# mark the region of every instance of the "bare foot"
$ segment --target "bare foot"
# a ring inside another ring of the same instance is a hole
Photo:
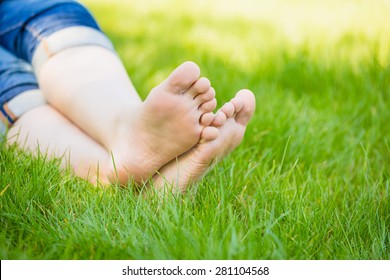
[[[192,149],[166,165],[157,172],[154,176],[154,186],[160,190],[167,186],[171,187],[174,192],[178,190],[184,192],[189,184],[199,181],[207,172],[214,163],[221,160],[241,143],[247,125],[255,110],[255,98],[252,92],[248,90],[240,90],[233,99],[222,107],[217,114],[211,125],[203,129],[199,143]]]
[[[111,148],[114,161],[113,172],[110,181],[119,181],[125,184],[130,180],[141,182],[150,178],[156,171],[176,157],[189,150],[199,142],[201,132],[204,126],[203,124],[213,119],[212,111],[216,106],[215,92],[207,78],[199,78],[200,74],[199,66],[192,62],[185,62],[172,72],[168,78],[152,90],[146,100],[139,107],[128,113],[124,120],[116,129],[118,133],[112,137],[117,140]]]

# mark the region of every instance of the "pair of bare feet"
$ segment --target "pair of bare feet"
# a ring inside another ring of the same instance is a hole
[[[205,175],[213,163],[220,160],[239,145],[244,135],[246,127],[255,110],[255,99],[253,93],[248,90],[240,90],[233,99],[224,105],[214,115],[213,111],[216,107],[215,92],[207,78],[200,78],[200,69],[194,62],[185,62],[172,72],[167,79],[151,91],[148,97],[136,111],[128,112],[129,116],[124,116],[114,129],[115,135],[111,150],[114,160],[111,170],[110,181],[118,180],[122,183],[126,183],[131,179],[137,182],[143,182],[152,178],[153,186],[159,189],[169,186],[174,190],[185,191],[188,185],[197,181]]]

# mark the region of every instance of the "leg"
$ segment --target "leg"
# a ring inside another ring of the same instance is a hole
[[[98,144],[89,137],[62,115],[49,105],[43,105],[30,110],[22,115],[9,130],[7,137],[7,141],[10,145],[15,143],[24,150],[30,151],[33,153],[41,153],[47,155],[51,158],[61,158],[62,165],[64,168],[69,166],[77,176],[88,180],[94,184],[108,184],[107,173],[107,168],[110,161],[110,155]]]
[[[162,83],[153,89],[145,102],[141,101],[117,55],[107,48],[92,45],[80,46],[75,45],[71,48],[61,49],[53,56],[47,55],[48,59],[43,62],[39,62],[41,46],[54,45],[69,29],[59,31],[49,35],[38,47],[33,59],[39,79],[40,86],[48,102],[113,154],[116,172],[112,171],[113,179],[125,183],[130,179],[140,182],[149,178],[155,171],[178,155],[182,154],[194,146],[199,139],[201,130],[200,119],[203,114],[211,112],[216,106],[215,94],[208,80],[200,77],[199,67],[193,63],[187,62],[179,67]]]
[[[0,142],[6,133],[7,127],[11,124],[25,111],[38,105],[46,103],[42,95],[38,90],[38,85],[34,74],[33,74],[31,66],[24,61],[18,58],[0,46]],[[18,100],[11,102],[10,103],[16,96]],[[19,95],[23,93],[23,98]]]
[[[244,135],[246,127],[255,110],[255,99],[253,93],[247,90],[241,90],[233,99],[222,107],[215,117],[212,126],[205,127],[202,133],[201,139],[197,145],[192,149],[166,165],[153,177],[154,181],[154,187],[161,191],[168,187],[170,191],[176,192],[184,192],[189,185],[200,180],[212,166],[216,162],[220,161],[240,144]]]
[[[30,66],[25,62],[17,58],[9,52],[0,47],[0,138],[3,137],[6,131],[6,125],[10,127],[6,137],[8,144],[12,144],[16,143],[20,148],[36,153],[40,152],[46,154],[50,157],[61,157],[63,166],[71,166],[77,175],[94,183],[108,183],[107,174],[107,168],[110,158],[107,152],[99,145],[63,116],[56,111],[53,107],[47,105],[39,89],[34,75]]]
[[[47,60],[39,70],[38,74],[40,87],[49,103],[74,122],[95,139],[107,148],[111,149],[113,145],[112,140],[115,132],[115,128],[128,112],[132,112],[137,111],[142,104],[141,100],[128,77],[122,64],[117,55],[113,52],[107,49],[97,46],[79,46],[63,50]]]
[[[201,129],[200,119],[203,113],[210,112],[216,107],[215,94],[207,79],[199,79],[199,69],[195,64],[187,62],[174,71],[167,80],[152,90],[145,102],[140,101],[126,74],[122,65],[116,55],[109,51],[99,47],[88,46],[65,50],[48,60],[43,66],[39,76],[42,90],[49,103],[69,118],[100,143],[113,155],[117,172],[113,172],[113,176],[119,175],[119,180],[125,184],[130,178],[139,181],[147,179],[164,164],[193,147],[199,140]],[[203,97],[194,99],[198,95]],[[100,61],[95,61],[98,56]]]

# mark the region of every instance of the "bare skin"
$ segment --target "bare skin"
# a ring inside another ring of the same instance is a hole
[[[105,149],[76,126],[50,105],[45,105],[34,108],[23,114],[9,130],[7,136],[7,144],[17,144],[21,149],[29,151],[36,155],[40,154],[46,156],[51,159],[60,157],[62,168],[70,167],[76,175],[91,182],[93,185],[107,185],[110,183],[107,177],[108,165],[110,159],[109,155]]]
[[[106,49],[94,46],[84,46],[65,50],[53,56],[42,67],[38,76],[41,89],[48,102],[66,118],[72,122],[94,141],[103,146],[110,156],[110,161],[107,173],[110,182],[119,182],[125,184],[131,180],[139,183],[150,178],[155,172],[168,162],[192,148],[199,141],[202,128],[209,123],[213,116],[212,111],[216,106],[215,92],[206,78],[200,78],[200,69],[194,62],[186,62],[181,65],[163,82],[151,91],[147,99],[142,103],[117,55]]]
[[[154,182],[154,187],[161,191],[168,186],[170,192],[184,192],[190,184],[199,181],[216,162],[220,161],[240,144],[244,135],[247,125],[255,110],[255,98],[252,92],[248,90],[240,90],[233,99],[222,107],[217,114],[211,126],[205,127],[202,132],[200,141],[195,147],[163,167],[159,171],[153,178]]]
[[[140,182],[148,179],[163,165],[192,148],[199,141],[201,132],[204,126],[209,124],[213,117],[212,111],[216,106],[215,93],[206,78],[199,78],[199,71],[195,64],[185,63],[177,68],[165,81],[151,91],[148,97],[136,111],[130,112],[129,116],[124,118],[124,122],[120,124],[116,130],[120,132],[113,138],[119,141],[113,145],[112,153],[117,167],[116,174],[121,182],[126,182],[130,179]]]
[[[205,174],[212,163],[221,159],[241,142],[247,124],[254,111],[254,95],[248,91],[239,92],[236,97],[222,108],[216,117],[212,112],[216,106],[215,92],[207,78],[200,78],[200,69],[194,62],[185,62],[172,72],[166,80],[152,90],[143,103],[131,82],[119,58],[115,53],[97,46],[83,46],[64,50],[56,54],[43,64],[38,75],[40,87],[49,104],[32,110],[26,113],[16,122],[7,135],[9,143],[16,143],[24,149],[47,154],[51,157],[62,157],[64,166],[70,165],[77,175],[94,183],[105,184],[116,182],[126,184],[130,181],[141,183],[149,179],[157,172],[160,176],[155,176],[156,186],[163,186],[162,176],[170,183],[178,177],[177,186],[183,191],[189,183],[199,180]],[[179,165],[175,164],[178,157]]]

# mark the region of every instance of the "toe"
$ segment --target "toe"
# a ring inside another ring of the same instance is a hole
[[[202,130],[200,141],[201,143],[209,141],[213,141],[214,140],[218,137],[219,133],[219,131],[216,127],[208,126]]]
[[[236,95],[236,96],[232,101],[235,107],[235,111],[236,115],[235,118],[236,122],[240,124],[246,126],[249,121],[253,115],[255,111],[256,103],[254,94],[251,91],[247,90],[240,90]]]
[[[226,115],[221,111],[219,110],[216,114],[211,124],[211,125],[216,127],[220,127],[224,125],[227,119]]]
[[[193,84],[187,91],[187,93],[191,95],[195,100],[196,96],[197,96],[207,92],[210,89],[211,85],[210,81],[207,79],[208,78],[202,77]]]
[[[215,98],[213,98],[213,99],[209,101],[204,103],[199,106],[199,110],[203,111],[204,113],[208,112],[212,112],[216,107],[217,106],[217,102]]]
[[[229,118],[232,117],[235,112],[235,108],[233,103],[232,102],[228,102],[226,103],[221,107],[220,111],[224,113],[228,119]]]
[[[215,97],[215,92],[214,88],[210,87],[207,91],[203,93],[196,96],[194,100],[197,102],[198,106],[199,106],[204,103],[213,100]]]
[[[207,112],[209,113],[205,113],[201,116],[200,120],[200,124],[204,126],[208,126],[213,122],[214,118],[214,114],[211,112]]]
[[[199,78],[200,74],[200,70],[198,66],[193,62],[187,62],[183,63],[174,70],[165,81],[164,84],[168,92],[177,93],[177,94],[182,93],[190,88]]]
[[[234,108],[234,113],[237,113],[242,110],[242,109],[244,105],[244,100],[241,96],[237,96],[237,95],[229,101],[233,104]]]

